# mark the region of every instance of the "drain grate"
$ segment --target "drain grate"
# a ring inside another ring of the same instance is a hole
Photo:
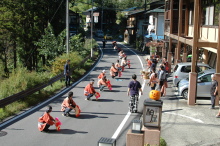
[[[0,131],[0,137],[7,135],[7,132],[4,131]]]

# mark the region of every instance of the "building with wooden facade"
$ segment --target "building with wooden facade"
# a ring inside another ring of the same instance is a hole
[[[196,100],[196,93],[197,79],[196,66],[197,62],[203,62],[208,64],[212,67],[216,69],[216,73],[218,82],[220,83],[220,35],[219,17],[220,7],[220,1],[218,0],[165,0],[165,18],[164,22],[165,26],[164,32],[165,36],[165,49],[169,64],[173,63],[171,62],[172,58],[174,58],[174,64],[181,60],[182,62],[186,62],[187,55],[192,54],[192,61],[191,71],[189,74],[189,83],[190,81],[188,96],[188,105],[194,105]]]

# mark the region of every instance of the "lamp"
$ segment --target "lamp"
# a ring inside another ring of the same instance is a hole
[[[98,146],[116,146],[116,140],[111,138],[109,138],[101,137],[99,141],[98,142]]]
[[[132,123],[132,133],[141,133],[142,123],[142,121],[137,119],[134,119]]]

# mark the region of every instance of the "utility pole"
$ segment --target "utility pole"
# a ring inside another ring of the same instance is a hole
[[[66,51],[68,55],[69,53],[69,4],[68,0],[66,0]]]
[[[92,1],[92,5],[91,18],[91,59],[93,56],[93,46],[92,48],[93,44],[92,42],[93,40],[93,0]]]
[[[102,1],[102,8],[101,21],[101,30],[103,30],[103,0]]]

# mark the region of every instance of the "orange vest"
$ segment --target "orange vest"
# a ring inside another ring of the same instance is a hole
[[[60,106],[62,106],[61,111],[64,111],[66,107],[67,108],[71,108],[72,106],[71,105],[77,106],[76,105],[76,103],[72,100],[74,99],[69,99],[67,96],[63,101],[62,105]]]
[[[99,74],[98,79],[102,79],[105,75],[104,73],[100,73],[100,76]]]
[[[95,94],[96,92],[93,86],[91,85],[93,84],[89,84],[85,87],[84,91],[84,95],[88,96],[86,95],[90,94]]]
[[[54,119],[51,115],[50,117],[50,114],[46,112],[45,112],[43,116],[38,119],[38,127],[39,131],[43,131],[44,127],[45,129],[46,124],[53,125],[55,120]]]

